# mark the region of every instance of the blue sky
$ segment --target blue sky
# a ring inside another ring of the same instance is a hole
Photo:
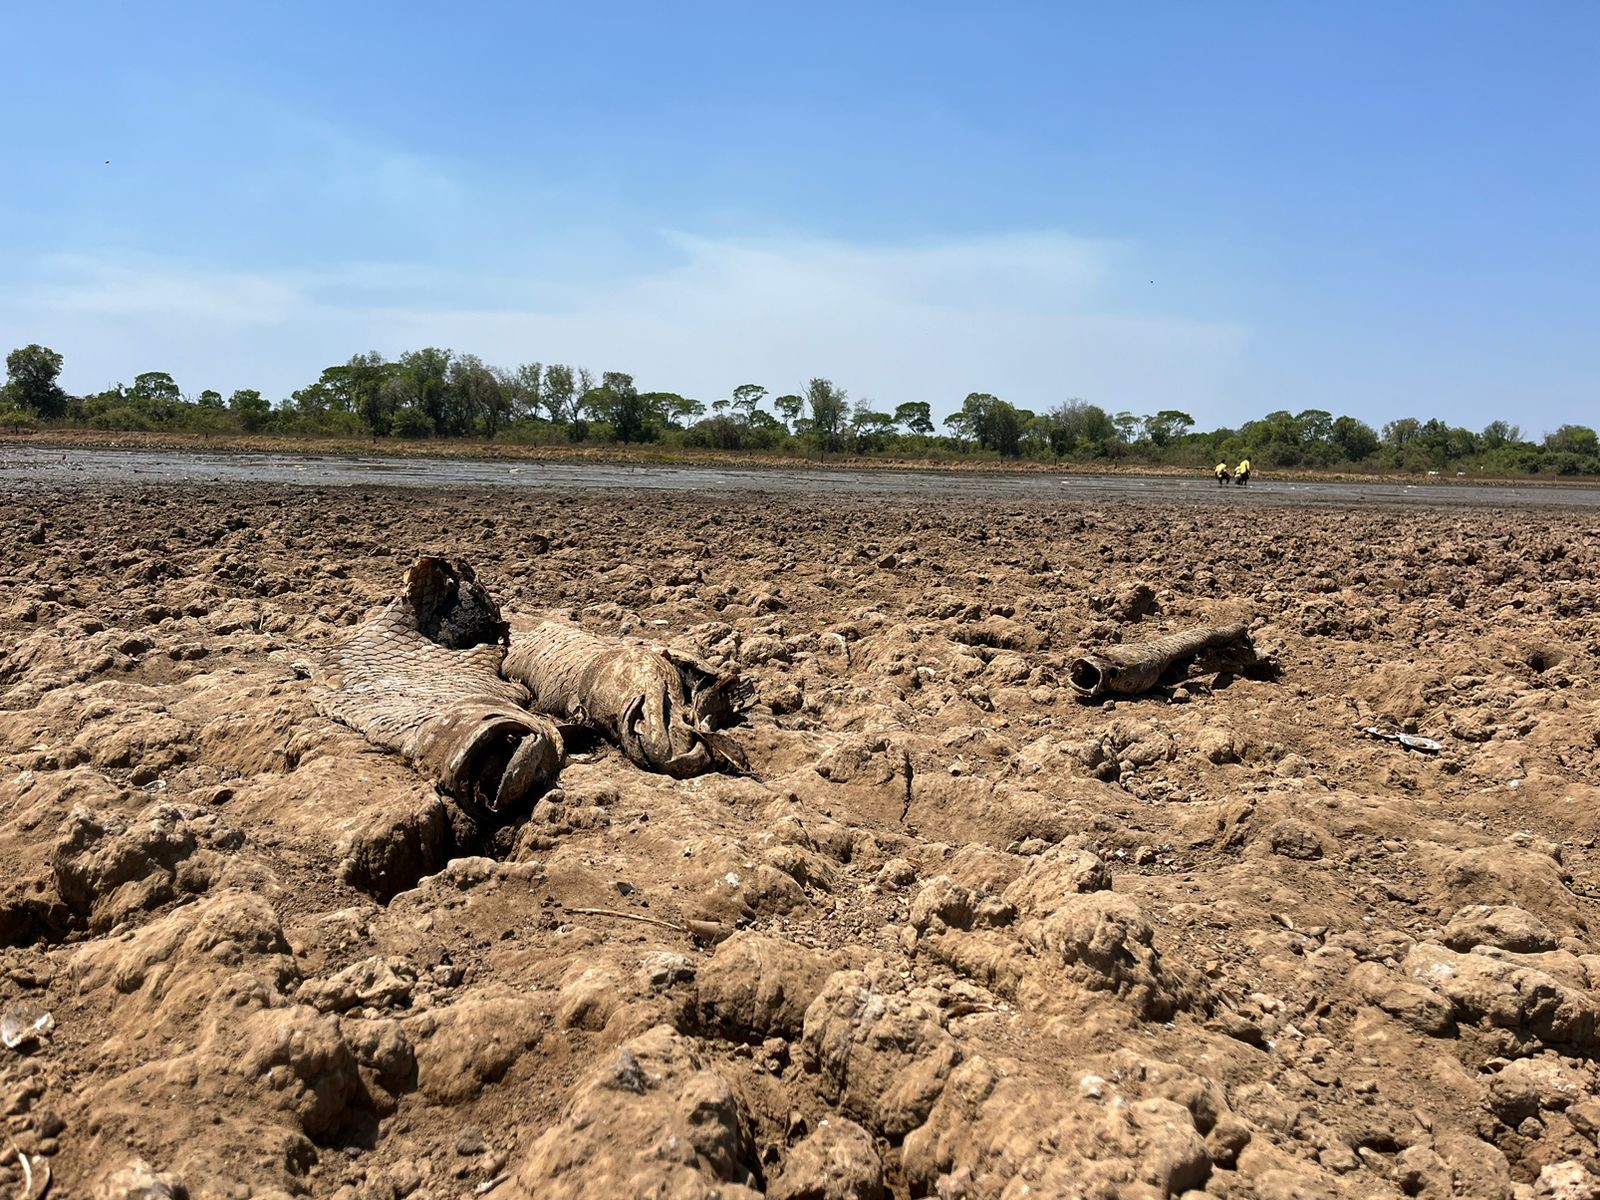
[[[67,356],[66,385],[90,391],[149,369],[171,370],[186,391],[254,386],[278,398],[354,352],[445,345],[502,364],[565,360],[712,401],[746,380],[783,392],[820,373],[880,407],[926,399],[942,415],[979,389],[1036,409],[1081,396],[1114,411],[1180,407],[1209,427],[1277,409],[1325,408],[1372,421],[1431,414],[1474,427],[1506,416],[1534,435],[1568,421],[1595,422],[1600,357],[1600,5],[1435,3],[1066,5],[970,4],[141,4],[9,5],[0,98],[9,155],[0,201],[0,342],[46,342]]]

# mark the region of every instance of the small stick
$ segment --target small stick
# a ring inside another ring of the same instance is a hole
[[[682,933],[690,932],[686,926],[681,923],[672,922],[646,915],[599,908],[578,908],[562,906],[564,912],[575,915],[602,916],[644,923]]]

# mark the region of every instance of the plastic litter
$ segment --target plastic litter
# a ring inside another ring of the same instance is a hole
[[[0,1041],[7,1049],[17,1049],[49,1033],[54,1025],[53,1015],[35,1004],[19,1003],[8,1007],[0,1018]]]
[[[1369,726],[1360,730],[1364,735],[1377,739],[1395,742],[1407,749],[1416,750],[1426,753],[1437,753],[1443,749],[1443,744],[1437,740],[1417,735],[1409,734],[1397,731],[1385,730],[1375,726]]]

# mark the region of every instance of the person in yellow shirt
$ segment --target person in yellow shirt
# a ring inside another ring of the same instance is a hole
[[[1249,458],[1245,457],[1239,464],[1235,472],[1235,482],[1241,486],[1247,483],[1251,473],[1251,463]]]
[[[1216,465],[1215,474],[1219,485],[1226,485],[1230,479],[1230,473],[1225,462],[1220,462]]]

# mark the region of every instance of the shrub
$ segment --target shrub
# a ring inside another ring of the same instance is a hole
[[[142,413],[129,406],[123,405],[102,411],[91,416],[87,423],[92,428],[104,430],[125,431],[147,431],[154,428],[153,423]]]
[[[400,409],[395,415],[391,431],[394,436],[410,439],[421,439],[430,437],[433,431],[433,425],[427,414],[415,407],[409,405]]]

